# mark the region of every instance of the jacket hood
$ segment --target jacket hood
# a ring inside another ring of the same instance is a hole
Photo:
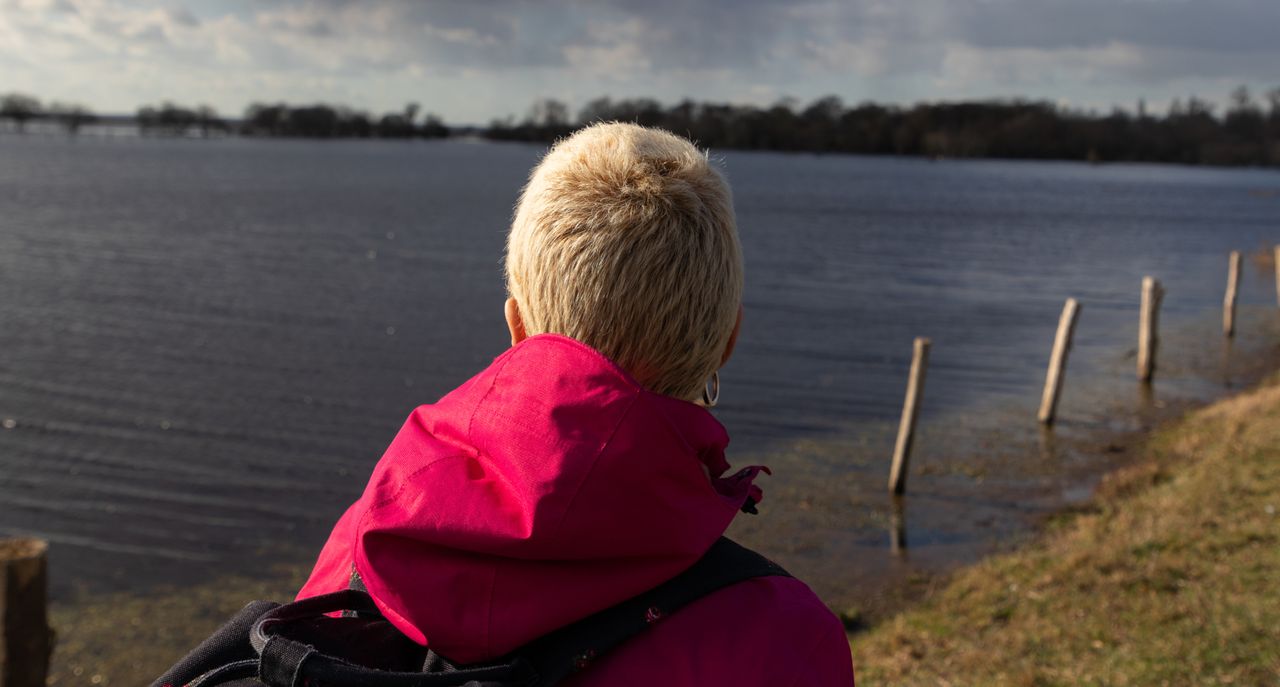
[[[700,406],[646,390],[623,370],[581,342],[557,335],[539,335],[506,351],[491,366],[436,403],[416,408],[377,465],[363,495],[338,522],[300,598],[347,587],[353,562],[380,611],[407,636],[456,661],[473,662],[504,654],[552,630],[638,594],[687,569],[720,537],[740,508],[748,508],[762,496],[752,482],[761,467],[751,467],[725,478],[728,437],[722,425]]]

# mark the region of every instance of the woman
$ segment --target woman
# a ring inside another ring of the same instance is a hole
[[[719,539],[739,509],[751,510],[762,494],[752,483],[758,466],[725,478],[727,433],[705,408],[718,394],[718,369],[731,356],[741,323],[742,261],[728,184],[690,142],[665,132],[614,122],[586,128],[556,145],[534,170],[519,202],[508,240],[506,318],[513,346],[484,371],[435,403],[415,410],[376,467],[364,494],[337,523],[299,599],[345,588],[356,573],[386,617],[407,636],[455,662],[470,663],[498,657],[556,629],[650,589],[690,567]],[[569,681],[573,685],[853,685],[850,650],[841,624],[805,585],[791,577],[761,577],[737,583],[699,599],[602,657]]]

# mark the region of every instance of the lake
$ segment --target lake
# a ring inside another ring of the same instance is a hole
[[[54,596],[127,591],[310,560],[408,413],[470,377],[506,348],[500,254],[517,193],[541,147],[473,142],[72,139],[0,136],[0,534],[49,538]],[[1140,428],[1163,410],[1208,400],[1255,377],[1280,340],[1270,245],[1280,241],[1280,175],[1274,171],[1063,163],[929,160],[715,152],[734,188],[747,269],[744,328],[735,356],[725,369],[719,416],[732,435],[730,462],[770,464],[760,517],[741,516],[732,533],[778,558],[836,606],[908,565],[931,568],[969,559],[1028,532],[1035,516],[1082,499],[1099,472],[1124,458],[1088,449],[1098,436]],[[904,514],[893,510],[884,485],[915,335],[931,337],[933,349]],[[1059,314],[1068,295],[1083,304],[1055,430],[1041,433],[1034,418]],[[1140,279],[1150,273],[1165,285],[1158,379],[1145,391],[1133,378]],[[1237,338],[1225,345],[1219,326],[1229,250],[1246,252]],[[907,557],[891,553],[887,531],[904,523]]]

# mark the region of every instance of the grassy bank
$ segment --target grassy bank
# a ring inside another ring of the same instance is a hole
[[[851,639],[860,685],[1280,685],[1280,387],[1274,383],[1198,411],[1149,438],[1136,465],[1105,479],[1091,507],[1056,519],[1037,543],[1013,553],[994,557],[958,573],[955,579],[917,607]]]

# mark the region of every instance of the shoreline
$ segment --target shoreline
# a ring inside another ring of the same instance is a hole
[[[280,564],[254,578],[239,575],[215,578],[190,586],[165,586],[144,594],[122,592],[84,596],[53,603],[50,617],[58,637],[51,665],[49,685],[95,684],[137,684],[154,678],[250,599],[289,599],[300,586],[309,568],[308,564]],[[1093,474],[1097,485],[1086,499],[1059,508],[1030,514],[1031,526],[1022,535],[992,546],[974,560],[944,562],[941,571],[909,566],[910,555],[890,561],[902,575],[880,575],[881,586],[864,588],[855,605],[833,605],[833,611],[843,619],[855,644],[891,626],[898,619],[943,594],[967,571],[995,560],[1040,546],[1045,538],[1081,516],[1097,512],[1102,489],[1108,489],[1141,464],[1146,447],[1157,438],[1218,405],[1234,402],[1273,385],[1261,378],[1250,385],[1212,401],[1151,408],[1152,414],[1137,418],[1137,427],[1125,430],[1096,430],[1065,438],[1072,453],[1098,455],[1111,463],[1105,472]]]
[[[909,536],[902,551],[893,554],[888,566],[901,574],[872,576],[878,581],[855,595],[857,601],[846,607],[831,606],[853,638],[873,630],[947,587],[957,574],[984,561],[1035,545],[1051,530],[1081,514],[1094,511],[1101,488],[1142,461],[1144,447],[1157,435],[1179,425],[1190,415],[1254,391],[1267,382],[1261,376],[1243,387],[1208,400],[1183,399],[1144,408],[1131,418],[1135,426],[1125,429],[1089,427],[1059,436],[1051,429],[1039,428],[1036,447],[1020,446],[1008,450],[1009,456],[992,459],[997,463],[1037,450],[1061,460],[1064,455],[1080,462],[1060,477],[1075,496],[1047,506],[1042,504],[1055,498],[1046,495],[1020,515],[1008,538],[1001,541],[975,542],[959,555],[925,555],[923,565],[912,565],[913,546]],[[884,497],[895,506],[894,518],[910,518],[910,505],[902,505],[904,498]],[[1008,489],[1009,498],[1028,497],[1028,491],[1014,487]],[[911,470],[916,479],[934,472],[922,466]],[[885,541],[892,539],[893,520],[886,526]],[[1279,356],[1267,369],[1280,370]]]
[[[863,632],[945,587],[957,572],[989,558],[1035,543],[1049,527],[1093,507],[1099,485],[1143,458],[1142,449],[1151,437],[1182,421],[1189,414],[1256,389],[1280,369],[1280,333],[1269,324],[1248,341],[1213,340],[1198,350],[1186,350],[1150,384],[1109,378],[1102,387],[1096,383],[1098,375],[1068,381],[1068,400],[1077,405],[1127,388],[1133,395],[1115,396],[1090,412],[1062,415],[1053,429],[1036,425],[1033,409],[1026,413],[996,411],[1007,429],[960,429],[958,437],[964,447],[959,453],[947,453],[946,418],[935,419],[945,430],[934,442],[944,450],[914,458],[906,496],[894,500],[876,479],[871,487],[852,494],[814,494],[794,485],[779,498],[804,512],[773,511],[758,520],[738,518],[729,535],[769,554],[810,585],[852,632]],[[1119,355],[1109,364],[1131,375],[1132,355]],[[906,534],[905,548],[894,554],[891,542],[898,527]],[[1169,337],[1183,339],[1204,333],[1189,324]],[[889,475],[888,450],[871,471]],[[857,436],[835,442],[837,455]],[[800,450],[812,450],[816,442],[800,441]],[[766,485],[766,501],[777,494]],[[922,430],[926,440],[932,431],[927,423]]]
[[[1277,541],[1280,425],[1280,377],[1274,377],[1159,426],[1133,445],[1137,460],[1106,475],[1086,506],[1051,518],[1033,542],[960,569],[921,600],[866,631],[849,635],[861,684],[1189,684],[1193,675],[1206,684],[1263,684],[1280,676],[1280,592],[1268,576],[1280,563]]]

